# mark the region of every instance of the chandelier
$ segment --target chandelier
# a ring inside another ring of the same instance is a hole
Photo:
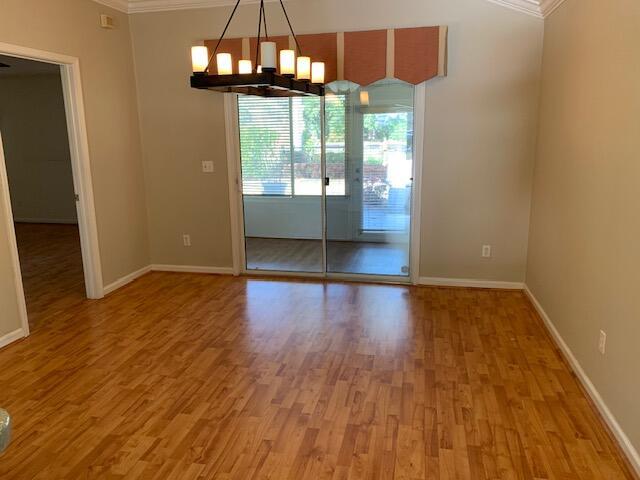
[[[276,43],[269,40],[266,19],[264,0],[260,1],[256,48],[256,63],[255,68],[250,59],[239,59],[234,73],[234,60],[230,53],[217,51],[237,10],[240,0],[238,0],[211,55],[206,46],[192,46],[192,68],[191,87],[221,92],[228,92],[267,97],[324,96],[325,91],[324,87],[325,67],[324,62],[315,62],[309,57],[303,54],[282,0],[279,1],[296,45],[297,55],[295,50],[280,50],[279,55],[279,72],[276,63],[278,57]],[[210,69],[215,58],[217,74],[211,74]],[[261,32],[264,24],[264,40]]]

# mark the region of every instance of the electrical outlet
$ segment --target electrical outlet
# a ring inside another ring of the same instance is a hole
[[[606,340],[607,336],[605,332],[601,330],[600,333],[599,339],[598,348],[601,354],[604,355],[606,350]]]
[[[183,245],[186,247],[190,247],[191,245],[191,239],[190,235],[186,234],[184,234],[183,237]]]
[[[491,252],[492,248],[491,245],[484,245],[482,248],[482,257],[485,258],[491,258],[492,253]]]
[[[212,161],[202,161],[202,172],[205,173],[213,173],[214,171],[214,162]]]

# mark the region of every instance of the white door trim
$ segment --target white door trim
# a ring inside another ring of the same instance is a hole
[[[412,199],[411,216],[410,259],[410,280],[412,284],[417,285],[420,280],[421,230],[422,183],[424,156],[424,136],[426,105],[426,84],[424,82],[415,86],[414,95],[414,119],[413,154],[414,158],[413,165]]]
[[[21,328],[22,334],[13,340],[30,335],[29,326],[20,265],[18,254],[11,202],[9,194],[9,187],[1,131],[0,134],[0,186],[2,198],[3,213],[5,220],[5,231],[8,235],[10,250],[11,261],[17,298],[18,313],[22,327]]]
[[[238,119],[237,94],[224,93],[226,151],[227,155],[228,188],[230,211],[230,216],[232,241],[233,275],[238,277],[244,270],[245,261],[244,236],[244,222],[242,198],[242,189],[238,132]]]
[[[77,205],[78,220],[87,298],[98,299],[104,297],[102,273],[94,199],[82,86],[80,60],[76,57],[0,42],[0,54],[55,64],[61,66],[61,76],[66,116],[75,192],[79,198]],[[10,198],[7,184],[1,186],[7,198]],[[1,174],[7,176],[3,161]],[[13,254],[19,263],[17,250],[15,248]],[[18,289],[22,291],[22,281],[20,276]],[[11,230],[6,230],[15,237],[12,223]],[[25,318],[24,324],[28,326]]]

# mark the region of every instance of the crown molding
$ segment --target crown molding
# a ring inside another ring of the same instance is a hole
[[[125,13],[137,13],[206,8],[234,5],[235,0],[93,0],[99,3],[110,7]],[[558,8],[565,0],[486,0],[495,4],[529,15],[539,18],[545,18]],[[246,3],[257,3],[258,0],[246,0]],[[277,0],[265,0],[269,3]]]
[[[487,0],[493,3],[519,12],[539,18],[545,18],[558,8],[565,0]]]
[[[541,10],[542,14],[545,18],[554,12],[565,0],[541,0]]]
[[[129,6],[130,2],[127,0],[93,0],[97,3],[107,6],[124,13],[129,13]]]
[[[539,0],[487,0],[490,2],[513,10],[529,15],[540,18],[544,18],[541,10]]]

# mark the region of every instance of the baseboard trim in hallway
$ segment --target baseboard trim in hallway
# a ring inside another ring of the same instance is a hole
[[[25,337],[23,327],[13,331],[0,337],[0,349],[16,341]]]
[[[103,292],[104,295],[111,293],[120,288],[128,284],[147,273],[151,271],[151,266],[146,266],[142,268],[125,276],[110,284],[104,287]]]
[[[150,268],[153,271],[168,272],[191,273],[219,274],[224,275],[233,275],[233,268],[229,267],[192,266],[176,265],[152,264]]]
[[[420,277],[418,281],[418,285],[429,286],[452,287],[481,288],[484,289],[520,290],[524,289],[524,284],[520,282],[491,281],[485,280],[461,279],[434,277]]]
[[[104,295],[111,293],[120,288],[130,283],[149,272],[153,271],[166,272],[189,273],[219,274],[228,275],[233,275],[233,268],[223,267],[195,266],[174,265],[156,264],[152,264],[129,274],[110,284],[104,288]]]
[[[525,284],[524,289],[525,293],[542,319],[545,325],[564,357],[584,388],[586,392],[611,431],[630,465],[634,469],[636,474],[640,477],[640,455],[608,407],[595,386],[592,382],[540,303],[536,298],[529,288]]]
[[[221,275],[234,275],[233,268],[229,267],[196,266],[186,265],[153,264],[137,271],[125,276],[109,285],[104,288],[104,294],[106,295],[120,288],[151,271],[165,272],[188,273],[216,274]],[[418,285],[426,286],[455,287],[489,289],[512,290],[524,290],[524,283],[467,279],[458,279],[435,277],[420,277],[418,280]]]

